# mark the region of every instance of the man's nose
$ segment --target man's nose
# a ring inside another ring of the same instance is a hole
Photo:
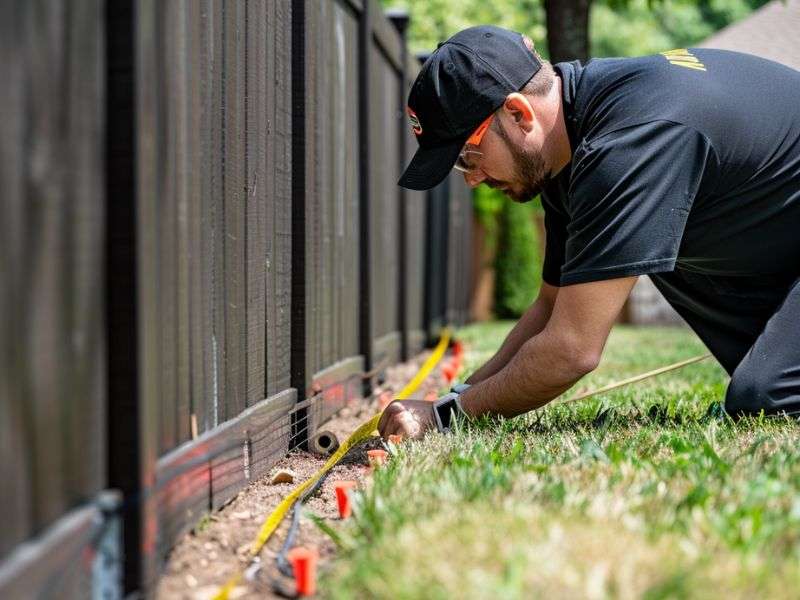
[[[485,180],[485,176],[480,169],[475,169],[474,171],[466,172],[464,173],[464,177],[467,184],[472,188],[476,187]]]

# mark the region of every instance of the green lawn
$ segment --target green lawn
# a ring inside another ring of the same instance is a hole
[[[799,597],[800,584],[800,426],[786,420],[748,420],[733,424],[708,407],[723,400],[727,376],[714,360],[708,360],[616,392],[564,406],[553,406],[514,420],[476,425],[449,436],[429,434],[423,442],[402,445],[388,466],[377,473],[371,486],[358,496],[355,517],[337,529],[341,550],[323,582],[324,595],[336,598],[616,598]],[[690,330],[618,328],[612,333],[600,368],[576,386],[575,391],[592,388],[706,351]],[[467,344],[467,374],[488,358],[510,328],[509,322],[469,326],[458,333]]]

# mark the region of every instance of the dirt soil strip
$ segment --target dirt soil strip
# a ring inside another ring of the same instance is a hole
[[[206,600],[211,598],[237,570],[246,568],[248,551],[264,519],[294,487],[308,478],[321,468],[327,458],[301,451],[294,451],[280,461],[272,471],[288,468],[297,475],[294,483],[270,484],[269,476],[253,482],[222,508],[208,517],[203,525],[186,534],[170,553],[165,570],[156,587],[156,598],[160,600]],[[408,362],[388,368],[386,381],[375,392],[371,398],[354,400],[321,428],[336,434],[341,442],[358,426],[378,412],[380,394],[386,390],[396,394],[410,380],[431,352],[424,352]],[[379,438],[371,438],[353,449],[335,466],[317,494],[306,503],[308,509],[320,517],[338,521],[338,513],[333,483],[338,480],[356,480],[360,486],[368,475],[367,449],[380,446]],[[277,598],[270,581],[281,577],[275,566],[275,558],[284,540],[291,519],[291,512],[260,553],[259,562],[231,593],[230,598]],[[319,569],[324,569],[335,553],[335,547],[330,538],[308,519],[301,519],[296,544],[316,547],[319,553]],[[411,397],[419,399],[441,390],[446,384],[441,372],[441,362]]]

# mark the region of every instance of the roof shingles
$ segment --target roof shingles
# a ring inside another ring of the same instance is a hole
[[[773,0],[748,17],[721,30],[703,42],[698,46],[735,50],[763,57],[800,70],[800,0]]]

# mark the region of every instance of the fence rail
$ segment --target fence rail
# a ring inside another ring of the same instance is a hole
[[[455,176],[429,193],[401,190],[395,183],[416,146],[404,117],[404,98],[420,66],[405,48],[403,15],[385,18],[376,0],[237,1],[233,0],[126,0],[106,6],[99,0],[5,3],[0,9],[0,71],[6,84],[0,94],[0,184],[5,192],[0,225],[0,478],[9,485],[0,486],[0,596],[37,595],[60,581],[74,598],[109,589],[121,595],[115,568],[124,568],[124,591],[151,589],[171,545],[206,512],[222,505],[293,447],[302,446],[317,427],[351,398],[368,392],[385,367],[422,349],[446,323],[463,323],[467,319],[470,228],[469,189]]]

